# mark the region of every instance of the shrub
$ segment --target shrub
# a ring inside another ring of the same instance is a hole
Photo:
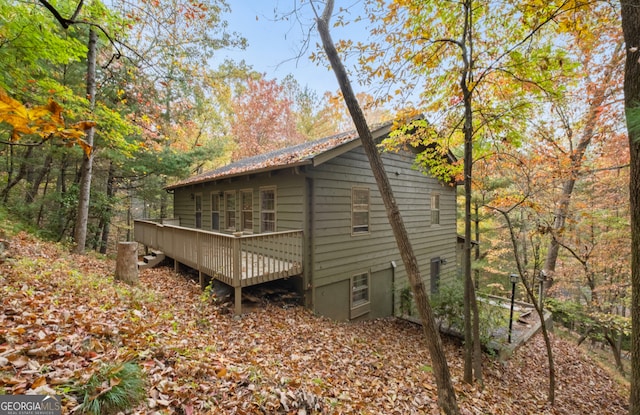
[[[441,325],[455,331],[462,332],[464,327],[464,288],[461,280],[457,280],[440,285],[438,292],[431,296],[431,303],[435,317],[439,319]]]
[[[464,290],[463,281],[459,280],[455,280],[446,284],[440,285],[439,292],[431,296],[431,302],[434,314],[440,322],[440,326],[448,329],[454,332],[462,334],[464,330]],[[502,307],[494,305],[484,301],[477,301],[480,318],[479,324],[480,328],[480,341],[482,345],[486,347],[490,341],[494,339],[495,333],[508,324],[508,320]]]
[[[90,377],[87,383],[81,387],[79,392],[85,396],[79,408],[79,413],[98,414],[113,414],[133,408],[141,402],[146,396],[145,383],[142,371],[136,363],[130,363],[109,364],[105,365]]]

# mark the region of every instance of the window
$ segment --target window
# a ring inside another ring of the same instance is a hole
[[[368,272],[355,275],[351,278],[351,305],[350,318],[355,318],[364,315],[370,311],[370,293],[369,286],[370,276]]]
[[[220,193],[215,193],[211,195],[211,224],[212,230],[220,230]]]
[[[194,195],[195,207],[195,227],[198,228],[202,228],[202,194],[198,194],[200,193]]]
[[[225,229],[235,231],[236,227],[236,219],[235,215],[236,211],[236,196],[235,192],[225,192],[224,197],[225,195]]]
[[[439,194],[436,193],[431,195],[431,224],[440,224],[440,207]]]
[[[369,188],[352,188],[352,198],[351,202],[352,218],[352,234],[365,234],[369,232]]]
[[[260,211],[261,232],[276,232],[276,188],[265,188],[260,190],[260,199],[261,213]]]
[[[242,230],[244,231],[253,232],[253,190],[243,190],[241,193],[241,220]]]

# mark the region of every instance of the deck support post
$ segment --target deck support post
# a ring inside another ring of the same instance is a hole
[[[241,315],[242,311],[241,280],[242,273],[241,256],[240,236],[243,234],[237,232],[232,235],[234,236],[233,243],[233,267],[232,272],[233,276],[234,298],[235,303],[234,314],[237,316]]]
[[[239,317],[242,313],[242,287],[238,286],[234,287],[234,315]]]

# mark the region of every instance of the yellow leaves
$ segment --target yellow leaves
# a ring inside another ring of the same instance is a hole
[[[225,310],[221,301],[203,301],[199,285],[167,268],[147,269],[140,275],[145,284],[135,288],[123,287],[104,277],[113,270],[113,261],[65,254],[60,246],[19,235],[10,241],[16,262],[0,264],[2,301],[0,335],[7,340],[0,343],[0,387],[8,393],[23,393],[54,385],[84,384],[101,367],[100,363],[138,360],[147,379],[146,403],[130,411],[166,413],[378,414],[440,413],[437,407],[437,388],[420,326],[392,319],[345,323],[330,321],[297,306],[255,306],[254,311],[234,320]],[[463,361],[456,343],[444,336],[445,350],[463,414],[536,414],[546,412],[538,407],[544,399],[535,394],[547,380],[539,358],[545,358],[543,342],[539,336],[518,350],[509,366],[486,360],[485,389],[461,384]],[[555,409],[559,413],[621,413],[626,401],[612,385],[611,378],[596,365],[585,360],[584,354],[567,342],[554,338],[558,372],[571,381],[562,383]],[[127,378],[120,373],[121,365],[114,365],[88,399],[124,386]],[[78,404],[71,391],[62,395],[62,413],[70,413]],[[35,347],[50,349],[49,354],[24,354]],[[196,323],[205,315],[209,325]],[[578,366],[580,378],[572,379]],[[575,397],[588,396],[584,401]]]
[[[85,131],[96,126],[96,122],[86,121],[79,122],[67,127],[62,113],[64,108],[51,98],[47,105],[29,108],[8,95],[4,90],[0,89],[0,123],[6,123],[11,127],[10,142],[18,142],[23,135],[36,135],[44,141],[56,136],[61,139],[68,145],[79,145],[88,156],[93,148],[83,139]]]

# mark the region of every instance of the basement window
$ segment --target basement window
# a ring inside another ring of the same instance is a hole
[[[367,314],[370,310],[370,276],[369,272],[353,275],[351,281],[351,297],[350,318],[352,319]]]

